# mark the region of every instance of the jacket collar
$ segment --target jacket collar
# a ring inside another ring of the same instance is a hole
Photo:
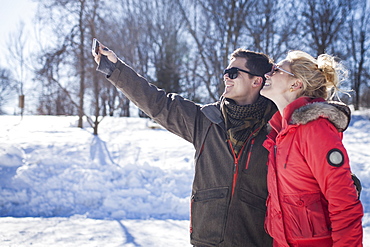
[[[225,122],[223,118],[222,113],[220,109],[220,101],[218,101],[213,103],[207,104],[201,107],[201,112],[213,123],[217,125],[218,125],[225,130],[226,130]]]
[[[281,115],[279,111],[273,116],[269,123],[274,130],[278,133],[285,129],[292,124],[297,125],[302,124],[306,124],[311,121],[318,119],[320,117],[327,118],[338,130],[338,131],[342,132],[348,127],[350,120],[350,112],[349,108],[345,105],[339,102],[328,102],[321,98],[300,97],[294,101],[289,104],[284,110],[284,119]]]
[[[299,109],[295,110],[291,117],[292,124],[305,124],[321,117],[328,119],[337,129],[340,133],[346,130],[350,122],[351,117],[351,113],[349,107],[344,104],[340,102],[328,101],[316,101],[301,107]]]

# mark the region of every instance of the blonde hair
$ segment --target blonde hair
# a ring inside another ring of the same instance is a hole
[[[331,99],[335,96],[339,97],[338,95],[340,82],[345,78],[347,72],[341,64],[337,62],[335,57],[327,54],[320,54],[317,59],[302,51],[289,51],[286,59],[290,64],[291,72],[299,79],[303,82],[303,90],[300,96],[306,96],[314,98],[320,97],[326,99]]]

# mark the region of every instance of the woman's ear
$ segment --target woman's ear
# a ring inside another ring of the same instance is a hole
[[[295,91],[303,88],[303,84],[302,81],[298,80],[294,80],[296,81],[291,85],[290,89],[292,90],[290,91]]]

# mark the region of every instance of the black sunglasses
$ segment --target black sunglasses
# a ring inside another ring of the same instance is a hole
[[[224,70],[223,75],[228,74],[228,77],[231,79],[236,79],[238,77],[239,71],[247,73],[253,76],[259,76],[260,78],[260,75],[257,75],[245,70],[234,67],[227,69]]]

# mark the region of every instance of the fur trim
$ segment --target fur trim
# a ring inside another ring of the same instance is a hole
[[[316,102],[304,106],[295,110],[293,114],[291,119],[293,124],[306,124],[311,121],[313,121],[321,117],[327,118],[338,130],[338,131],[342,132],[346,130],[349,124],[350,120],[350,109],[345,105],[339,102]]]

